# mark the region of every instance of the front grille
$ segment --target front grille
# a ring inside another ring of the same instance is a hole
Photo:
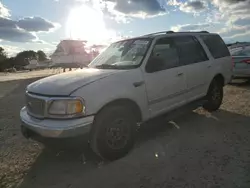
[[[28,111],[30,114],[31,115],[37,117],[44,117],[45,113],[46,101],[40,98],[36,98],[36,96],[32,95],[26,94],[26,104]]]

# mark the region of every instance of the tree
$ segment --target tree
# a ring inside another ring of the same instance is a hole
[[[6,59],[7,59],[7,54],[1,46],[0,48],[0,62]]]
[[[29,60],[34,59],[38,59],[38,56],[36,52],[32,50],[28,50],[30,51],[24,51],[17,54],[15,58],[17,68],[18,67],[22,67],[28,65]]]
[[[4,71],[4,69],[9,68],[7,62],[6,63],[7,55],[7,54],[1,46],[0,48],[0,71]]]
[[[47,57],[45,53],[41,50],[40,50],[38,51],[37,52],[38,59],[39,61],[43,61],[47,60]]]

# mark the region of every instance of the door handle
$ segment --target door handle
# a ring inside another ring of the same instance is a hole
[[[178,73],[177,76],[179,77],[183,75],[183,73]]]
[[[144,83],[144,81],[141,81],[133,83],[134,87],[138,87],[143,85]]]

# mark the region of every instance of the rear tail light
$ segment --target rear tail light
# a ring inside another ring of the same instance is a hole
[[[240,62],[250,64],[250,59],[246,59],[244,60],[243,60]]]
[[[232,56],[232,68],[235,67],[234,58]]]

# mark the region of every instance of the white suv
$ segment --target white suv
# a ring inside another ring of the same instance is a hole
[[[33,138],[37,135],[56,138],[74,137],[88,133],[92,149],[98,154],[104,158],[112,160],[122,157],[132,148],[135,138],[136,125],[159,115],[166,113],[190,103],[205,98],[203,107],[210,111],[216,110],[220,107],[223,97],[223,86],[232,80],[232,59],[226,46],[219,35],[210,33],[205,32],[184,32],[180,33],[170,32],[161,32],[116,42],[112,44],[102,53],[90,63],[88,67],[78,71],[65,73],[48,77],[37,81],[29,85],[26,92],[27,100],[26,106],[21,109],[20,114],[22,124],[21,129],[24,136]]]

